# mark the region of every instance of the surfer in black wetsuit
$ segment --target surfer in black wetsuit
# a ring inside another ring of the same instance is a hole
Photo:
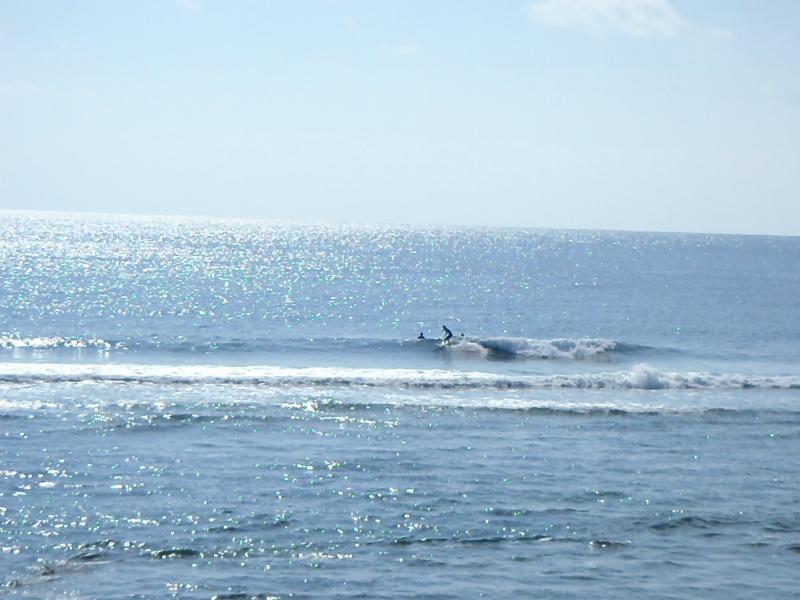
[[[420,340],[424,340],[425,338],[423,332],[420,332],[420,333],[417,339]]]
[[[442,342],[447,345],[450,345],[450,340],[453,336],[452,332],[445,326],[443,324],[442,328],[445,332],[442,339]]]

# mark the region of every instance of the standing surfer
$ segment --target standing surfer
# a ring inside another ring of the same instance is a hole
[[[452,332],[445,326],[443,324],[442,329],[444,330],[444,334],[442,340],[443,344],[450,345],[450,340],[453,336]]]

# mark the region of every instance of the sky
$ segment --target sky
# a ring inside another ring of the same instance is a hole
[[[37,0],[0,0],[0,209],[183,215],[295,221],[800,235],[800,3],[796,0],[482,0]]]

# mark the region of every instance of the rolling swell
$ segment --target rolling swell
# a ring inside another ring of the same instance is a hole
[[[631,354],[648,350],[647,347],[622,343],[610,339],[574,338],[562,338],[544,339],[509,337],[491,337],[487,338],[464,338],[458,341],[454,348],[457,352],[461,344],[474,344],[485,350],[489,358],[506,359],[545,359],[568,360],[609,359],[611,355],[618,353]]]
[[[475,371],[460,371],[436,369],[403,369],[320,367],[303,368],[264,366],[232,367],[228,366],[121,364],[0,363],[0,382],[12,384],[43,383],[121,383],[175,385],[243,385],[282,388],[329,388],[346,387],[414,390],[478,390],[483,389],[506,390],[547,389],[681,390],[726,389],[800,390],[800,376],[781,376],[679,372],[665,372],[641,364],[632,370],[584,374],[506,375]]]
[[[541,339],[510,336],[492,337],[467,336],[454,338],[449,346],[443,346],[439,338],[413,339],[402,339],[315,337],[293,338],[238,338],[210,339],[202,337],[158,337],[130,335],[118,340],[95,337],[30,336],[26,337],[13,334],[0,334],[0,351],[30,352],[35,351],[67,353],[91,350],[106,354],[137,352],[198,353],[202,354],[309,353],[343,352],[356,355],[366,353],[408,353],[438,354],[445,352],[453,355],[493,360],[611,360],[614,355],[635,355],[658,351],[650,347],[601,338],[563,338]]]

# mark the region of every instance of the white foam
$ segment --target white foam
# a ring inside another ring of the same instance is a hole
[[[20,337],[8,334],[0,336],[0,349],[12,350],[23,349],[34,349],[73,348],[77,349],[86,348],[94,348],[102,351],[109,350],[113,347],[111,343],[101,339],[91,338],[65,338],[58,336],[26,337]]]
[[[550,388],[666,390],[671,389],[800,389],[800,376],[791,375],[777,376],[758,375],[663,372],[645,365],[637,366],[634,370],[586,374],[512,375],[473,371],[468,372],[437,369],[400,369],[324,367],[300,368],[269,366],[249,366],[243,367],[195,365],[23,363],[0,363],[0,382],[12,383],[107,382],[149,383],[170,385],[193,384],[232,384],[283,387],[340,387],[344,386],[411,389],[546,389]]]
[[[505,353],[522,357],[548,359],[585,359],[599,356],[617,349],[617,343],[612,339],[571,338],[537,339],[510,337],[493,337],[475,341],[490,351]]]

